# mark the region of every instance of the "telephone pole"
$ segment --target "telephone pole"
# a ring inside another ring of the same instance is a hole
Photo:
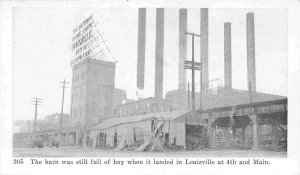
[[[188,109],[190,109],[190,86],[188,81]]]
[[[195,35],[196,37],[200,37],[202,36],[194,33],[192,33],[186,32],[187,35],[192,35],[192,61],[184,61],[185,67],[185,69],[191,69],[192,71],[192,109],[195,110],[195,81],[194,76],[195,72],[193,71],[197,70],[201,71],[202,67],[202,66],[200,62],[195,62],[194,59],[194,39]]]
[[[66,88],[67,88],[66,85],[67,84],[70,82],[66,82],[64,78],[63,82],[59,82],[64,85],[61,87],[63,88],[62,101],[61,109],[60,122],[60,139],[61,137],[62,132],[62,128],[63,114],[64,100],[65,87]]]
[[[41,105],[41,100],[43,99],[39,98],[35,97],[37,98],[31,98],[33,99],[32,104],[33,105],[35,105],[35,110],[34,125],[34,132],[36,132],[36,127],[37,113],[37,106],[40,105]]]
[[[202,70],[200,70],[200,110],[202,114],[202,102],[203,104],[202,100],[203,96],[202,98],[203,95],[203,93],[202,89],[203,91],[202,87],[203,81],[202,74]]]

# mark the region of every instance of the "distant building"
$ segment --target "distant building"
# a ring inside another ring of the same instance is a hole
[[[123,103],[124,102],[125,104],[127,97],[126,91],[121,89],[115,88],[114,93],[114,105],[115,107]]]
[[[60,126],[61,114],[59,113],[55,113],[50,115],[49,115],[45,117],[44,118],[45,122],[49,124],[49,126],[54,127],[60,128],[58,127]],[[70,114],[63,114],[63,118],[62,125],[64,127],[68,127],[70,124]]]
[[[126,98],[125,103],[130,103],[136,101],[133,99],[127,99]]]
[[[33,132],[34,130],[34,120],[18,120],[13,122],[13,132],[16,133],[22,133]],[[42,131],[51,129],[55,129],[55,126],[51,125],[48,121],[40,119],[39,118],[36,122],[36,131]]]
[[[13,133],[20,133],[29,132],[30,130],[30,121],[24,120],[16,120],[18,121],[13,121]]]
[[[21,127],[19,126],[13,126],[13,133],[20,133],[21,131]]]
[[[118,117],[123,117],[137,115],[142,114],[153,113],[164,112],[168,112],[172,111],[172,105],[171,101],[149,97],[150,98],[143,99],[136,101],[128,103],[122,104],[116,107],[115,112],[115,116]]]
[[[257,92],[251,92],[251,93],[247,90],[233,89],[231,88],[219,87],[209,91],[204,91],[202,95],[202,109],[214,108],[219,107],[230,106],[250,103],[267,101],[283,99],[287,97],[275,95]],[[166,93],[166,99],[172,102],[173,109],[175,110],[188,109],[188,92],[180,90],[173,90]],[[195,91],[195,103],[196,109],[200,109],[200,93]],[[192,104],[191,91],[190,94],[190,109],[192,108]]]
[[[44,117],[44,119],[37,119],[36,124],[36,131],[44,131],[48,130],[59,129],[60,125],[60,113],[55,113]],[[16,133],[22,133],[33,132],[34,130],[34,121],[33,119],[31,120],[17,120],[13,122],[13,132]],[[68,114],[63,114],[63,119],[62,126],[65,127],[69,127],[70,125],[70,115]]]

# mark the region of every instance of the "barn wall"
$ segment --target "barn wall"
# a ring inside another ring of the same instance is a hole
[[[106,136],[106,145],[110,146],[114,146],[114,140],[115,128],[109,128],[105,130]]]
[[[95,148],[96,146],[96,140],[97,136],[100,131],[98,130],[91,130],[90,133],[90,139],[92,142],[92,148]]]
[[[102,130],[96,130],[91,132],[91,136],[95,141],[98,134],[99,133],[106,133],[106,144],[109,146],[114,146],[114,136],[115,132],[117,132],[117,136],[118,144],[122,142],[122,141],[126,136],[126,141],[132,143],[133,143],[134,137],[134,131],[135,133],[137,142],[138,141],[146,139],[144,138],[149,138],[151,131],[151,120],[144,120],[146,121],[142,121],[131,123],[127,123],[110,128]],[[162,130],[165,134],[169,132],[169,143],[174,144],[174,139],[175,137],[176,141],[175,145],[184,147],[185,149],[185,124],[184,122],[166,121],[163,125]]]
[[[115,127],[105,129],[101,130],[95,130],[91,131],[91,137],[94,141],[92,142],[95,143],[98,133],[106,133],[106,145],[110,146],[114,146],[114,137],[115,131],[117,134],[117,139],[118,143],[122,143],[120,142],[126,137],[127,141],[132,142],[133,142],[134,138],[134,131],[135,133],[137,142],[138,140],[142,140],[145,138],[143,137],[148,137],[150,136],[151,128],[151,120],[144,120],[146,121],[142,121],[131,123],[127,123],[115,126]],[[93,147],[95,147],[95,144],[93,144]]]
[[[170,123],[170,128],[169,139],[169,143],[174,144],[174,138],[176,138],[176,145],[179,146],[183,146],[185,149],[185,123],[179,122],[174,122],[174,121]]]
[[[134,131],[135,133],[137,142],[139,140],[143,140],[146,135],[146,137],[150,136],[151,128],[151,120],[147,120],[145,121],[141,121],[132,123],[128,123],[117,126],[116,129],[118,136],[118,143],[120,143],[126,136],[129,142],[133,142],[134,138]]]

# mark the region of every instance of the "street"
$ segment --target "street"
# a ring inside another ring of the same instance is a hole
[[[175,151],[167,150],[163,152],[145,152],[123,151],[117,151],[110,149],[101,149],[81,148],[70,147],[66,148],[13,148],[13,156],[16,157],[133,157],[131,156],[138,157],[242,157],[240,158],[249,157],[253,157],[276,158],[287,158],[287,152],[262,151],[244,150],[208,150],[186,151],[187,150]]]

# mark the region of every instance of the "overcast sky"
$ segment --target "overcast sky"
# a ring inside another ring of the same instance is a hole
[[[113,56],[117,61],[115,83],[117,88],[125,89],[129,98],[135,98],[137,43],[137,30],[138,8],[123,8],[115,9],[111,8],[91,9],[51,8],[15,8],[14,19],[13,78],[13,116],[15,120],[34,119],[34,107],[31,103],[31,99],[35,97],[43,98],[42,104],[38,109],[38,117],[41,118],[52,113],[60,112],[62,93],[60,82],[64,79],[71,82],[72,72],[70,64],[71,58],[71,41],[73,28],[92,13],[94,19],[98,24],[98,28],[105,38]],[[224,58],[223,54],[224,22],[232,22],[232,61],[233,89],[247,89],[246,60],[246,12],[255,12],[256,75],[257,91],[287,96],[287,9],[209,9],[209,79],[220,78],[223,82],[223,62]],[[165,9],[165,36],[164,69],[164,93],[177,88],[178,76],[178,9]],[[147,11],[146,34],[146,64],[145,87],[145,97],[154,96],[155,30],[155,9],[150,7]],[[200,9],[188,9],[188,31],[200,34]],[[71,92],[69,87],[65,94],[65,112],[69,113],[70,107]],[[200,39],[195,38],[195,57],[199,62],[200,56]],[[191,58],[191,38],[188,36],[188,58]],[[200,82],[196,81],[197,90]],[[199,80],[198,72],[195,80]],[[187,78],[190,80],[190,71]]]

